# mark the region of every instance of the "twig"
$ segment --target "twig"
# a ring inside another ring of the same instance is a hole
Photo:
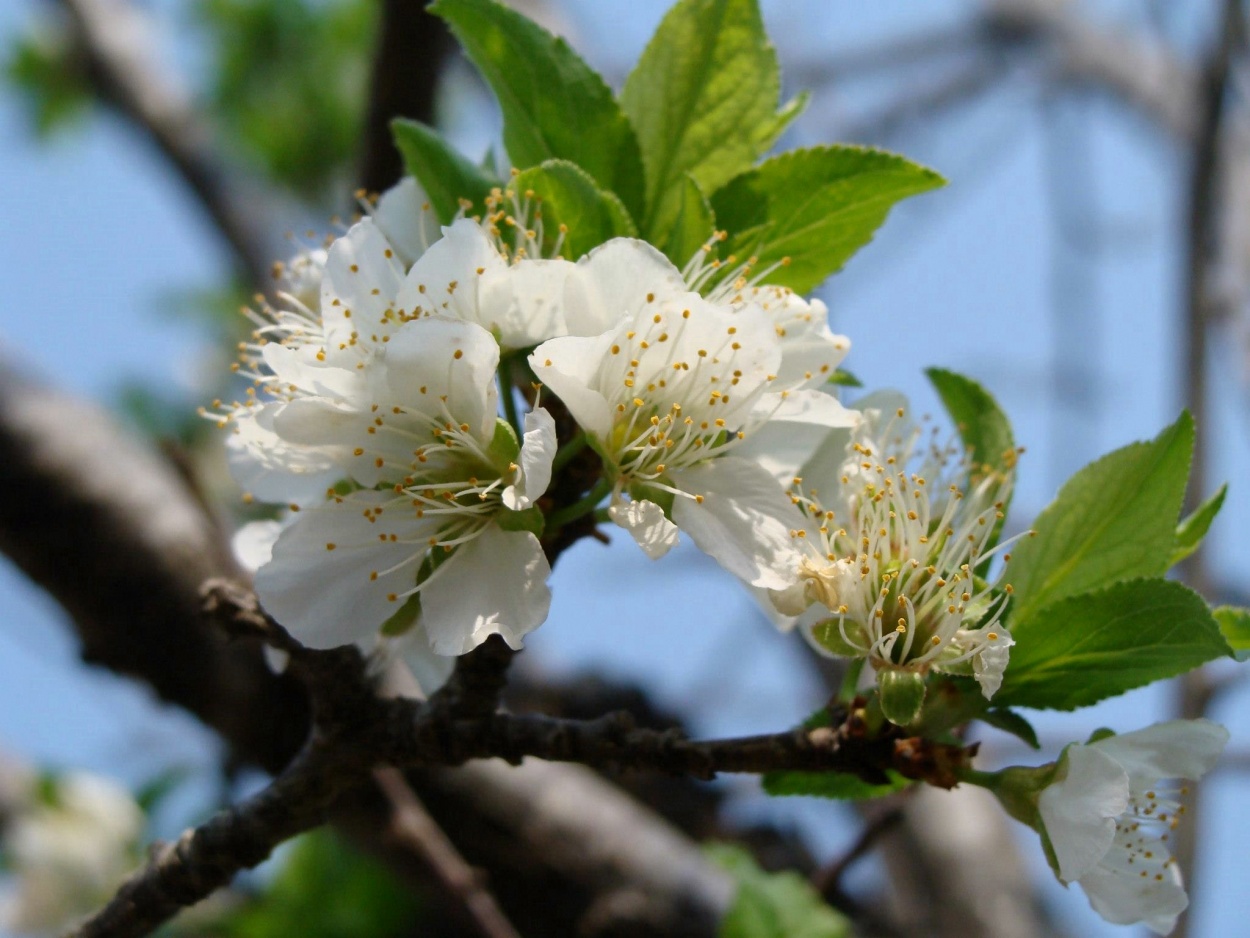
[[[425,809],[400,772],[392,768],[381,768],[374,771],[374,778],[392,806],[391,834],[426,862],[443,888],[445,894],[454,901],[463,918],[484,938],[520,938],[518,933],[503,914],[477,872],[470,867],[443,831]]]
[[[242,272],[253,287],[261,290],[267,283],[272,256],[261,217],[256,210],[256,194],[243,194],[215,148],[210,129],[193,108],[189,95],[175,77],[162,71],[151,55],[151,25],[143,12],[126,0],[60,0],[72,23],[74,37],[82,52],[97,93],[144,133],[167,158],[202,205],[230,247]]]

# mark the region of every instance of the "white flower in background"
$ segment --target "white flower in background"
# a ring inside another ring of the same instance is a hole
[[[830,395],[784,386],[776,376],[783,357],[772,322],[751,304],[732,309],[715,304],[688,290],[677,269],[648,245],[621,238],[595,249],[566,280],[570,320],[607,325],[601,334],[555,338],[536,348],[529,361],[539,379],[559,396],[601,455],[611,487],[610,517],[629,532],[650,556],[659,557],[675,544],[679,527],[731,572],[753,586],[780,586],[793,549],[781,517],[789,506],[774,478],[754,462],[731,454],[771,420],[794,417],[823,429],[846,425],[853,419]],[[815,439],[795,458],[796,462],[815,449]]]
[[[56,934],[104,902],[139,860],[138,844],[144,825],[144,815],[126,789],[103,777],[74,772],[65,774],[30,795],[27,807],[18,810],[4,830],[4,847],[17,881],[16,888],[0,908],[0,925],[21,934]]]
[[[976,577],[977,567],[1005,545],[989,548],[1011,486],[1011,477],[996,473],[976,473],[968,484],[970,461],[955,448],[939,446],[908,419],[906,399],[889,392],[870,396],[855,404],[865,417],[855,430],[835,434],[794,482],[794,501],[804,518],[790,532],[801,556],[790,587],[773,594],[774,605],[785,615],[800,616],[806,637],[823,653],[866,658],[881,673],[902,671],[921,677],[930,669],[973,675],[989,699],[1000,685],[1013,639],[998,622],[1011,587],[1005,587],[997,600],[994,587]]]
[[[1129,733],[1102,738],[1088,744],[1068,746],[1059,762],[1056,780],[1039,794],[1038,807],[1044,831],[1052,849],[1061,881],[1080,883],[1092,906],[1107,921],[1118,924],[1143,923],[1159,934],[1168,934],[1189,902],[1168,842],[1170,834],[1181,822],[1185,810],[1177,798],[1186,792],[1163,785],[1162,780],[1180,779],[1197,780],[1214,767],[1229,737],[1228,730],[1207,720],[1176,720]]]

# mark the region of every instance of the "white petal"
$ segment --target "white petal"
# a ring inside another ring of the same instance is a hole
[[[563,337],[544,342],[529,356],[528,360],[537,377],[560,398],[580,426],[594,437],[604,438],[611,432],[612,418],[609,405],[603,394],[597,389],[599,374],[614,342],[616,332],[612,331],[595,337]]]
[[[427,248],[441,237],[441,229],[436,215],[429,206],[427,195],[413,177],[407,176],[383,194],[371,214],[372,219],[399,255],[405,265],[410,266],[425,252]]]
[[[554,420],[547,410],[539,407],[526,414],[524,424],[525,430],[519,455],[520,473],[516,483],[506,488],[501,497],[505,506],[514,510],[522,510],[528,507],[546,492],[551,479],[552,463],[558,444]]]
[[[511,648],[520,648],[523,636],[546,620],[552,596],[546,582],[551,569],[536,537],[528,532],[506,532],[491,524],[477,537],[461,547],[437,569],[421,592],[421,620],[434,651],[441,655],[458,655],[472,650],[492,634],[500,634]]]
[[[454,670],[456,657],[435,653],[422,623],[418,622],[414,627],[391,643],[393,648],[411,674],[421,695],[427,698],[443,686]]]
[[[251,522],[240,527],[231,538],[232,553],[239,564],[246,570],[253,573],[271,559],[273,546],[283,530],[295,516],[291,514],[286,521],[268,520]]]
[[[315,648],[333,647],[369,638],[396,610],[401,599],[389,598],[411,590],[432,529],[431,521],[417,519],[405,500],[382,492],[360,491],[320,507],[302,510],[274,544],[272,559],[255,574],[256,591],[266,611],[305,644]],[[363,511],[382,508],[384,514],[371,522]]]
[[[1188,898],[1175,865],[1170,863],[1163,872],[1164,879],[1159,881],[1150,876],[1144,878],[1098,867],[1079,878],[1079,882],[1095,911],[1106,920],[1115,924],[1133,924],[1141,922],[1161,936],[1168,934],[1174,929],[1178,917],[1188,905]]]
[[[394,312],[395,299],[404,278],[404,267],[386,238],[371,219],[365,218],[330,246],[321,288],[321,315],[326,334],[326,356],[331,363],[356,361],[363,351],[379,347],[383,337],[390,334],[400,323]],[[355,335],[356,345],[351,344]]]
[[[784,589],[796,580],[801,555],[795,545],[791,532],[804,526],[802,516],[773,477],[760,467],[744,459],[728,456],[711,460],[694,467],[673,472],[671,477],[675,486],[691,495],[703,496],[701,502],[694,498],[678,496],[674,501],[673,518],[680,529],[688,534],[700,549],[711,556],[728,571],[750,585],[770,589]]]
[[[628,531],[650,559],[657,559],[676,546],[678,539],[678,527],[664,516],[662,508],[654,502],[644,499],[614,502],[608,509],[609,517],[618,525]]]
[[[326,489],[345,475],[329,450],[290,444],[266,425],[279,405],[272,404],[251,413],[238,415],[227,438],[227,463],[232,476],[242,489],[261,501],[303,504],[323,499]]]
[[[807,464],[830,436],[832,431],[852,427],[857,423],[860,414],[844,407],[829,390],[800,390],[784,395],[764,395],[757,408],[770,413],[769,419],[754,430],[735,451],[736,455],[754,460],[768,471],[784,486],[788,486],[794,477],[802,475]]]
[[[517,262],[485,283],[479,311],[479,321],[497,335],[502,348],[513,350],[533,347],[549,339],[568,334],[563,303],[565,281],[574,267],[572,263],[561,260],[535,260]]]
[[[1197,780],[1214,767],[1229,739],[1228,730],[1208,719],[1176,720],[1153,725],[1144,729],[1106,738],[1089,745],[1116,760],[1128,774],[1134,789],[1152,787],[1158,780],[1177,778]]]
[[[489,330],[494,316],[481,302],[481,285],[507,272],[507,263],[478,224],[469,219],[462,219],[443,229],[442,238],[430,246],[411,268],[395,297],[395,307],[408,315],[439,315],[475,323]]]
[[[600,245],[578,261],[565,286],[564,311],[569,336],[594,336],[612,329],[627,318],[631,318],[649,302],[662,302],[674,297],[692,296],[680,273],[666,257],[648,243],[633,239],[617,238]]]
[[[1039,812],[1058,861],[1060,877],[1067,882],[1077,880],[1095,867],[1109,851],[1115,835],[1115,819],[1126,811],[1129,801],[1128,776],[1115,760],[1087,746],[1073,745],[1065,752],[1066,776],[1043,790],[1038,799]]]

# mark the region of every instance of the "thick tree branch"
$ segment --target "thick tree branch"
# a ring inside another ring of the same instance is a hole
[[[266,236],[263,214],[257,211],[258,192],[245,193],[216,150],[209,127],[192,106],[190,97],[177,78],[159,67],[152,55],[152,30],[147,14],[126,0],[58,0],[69,16],[73,37],[87,65],[88,74],[99,97],[142,131],[177,170],[228,244],[240,270],[254,289],[266,287],[273,251]]]

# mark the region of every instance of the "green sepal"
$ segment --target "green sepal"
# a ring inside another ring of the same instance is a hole
[[[1213,616],[1225,640],[1231,649],[1232,655],[1238,662],[1250,659],[1250,611],[1244,608],[1231,606],[1221,606],[1213,609]]]
[[[462,208],[461,199],[471,202],[474,210],[481,212],[487,195],[502,184],[491,172],[478,166],[457,151],[434,130],[417,121],[397,117],[390,125],[395,143],[403,158],[407,172],[420,183],[440,224],[450,224]]]
[[[401,636],[412,630],[416,625],[419,619],[421,610],[420,593],[418,592],[408,597],[395,613],[382,623],[379,630],[381,635],[392,638]],[[437,548],[431,555],[440,552]]]
[[[1227,482],[1215,493],[1196,508],[1193,513],[1181,520],[1176,529],[1176,543],[1169,561],[1169,568],[1184,560],[1197,551],[1223,505],[1227,492]]]
[[[515,430],[505,418],[497,418],[496,424],[493,436],[487,452],[491,459],[496,465],[505,466],[515,462],[520,452],[520,444]]]
[[[845,369],[838,368],[831,374],[826,383],[834,386],[853,387],[863,387],[863,382],[859,379],[851,372]]]
[[[495,517],[496,523],[501,530],[508,531],[523,531],[531,533],[537,537],[541,538],[545,528],[545,517],[537,504],[519,511],[507,510],[500,511]]]
[[[861,624],[852,620],[847,620],[844,624],[846,632],[858,643],[858,647],[843,639],[838,617],[832,617],[810,626],[811,638],[832,654],[848,658],[861,658],[864,654],[863,649],[871,644],[866,632]]]
[[[877,672],[877,682],[882,712],[889,721],[900,726],[905,726],[914,722],[919,716],[924,702],[926,690],[924,677],[917,672],[893,668],[885,668]]]

